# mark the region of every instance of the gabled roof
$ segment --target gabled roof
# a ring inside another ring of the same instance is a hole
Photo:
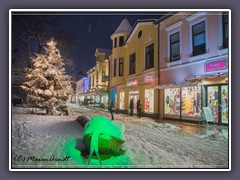
[[[129,34],[132,29],[132,27],[127,19],[128,18],[124,18],[114,33],[113,35],[112,33],[112,36],[116,34],[124,33],[125,34]]]
[[[112,50],[110,49],[100,48],[96,48],[95,55],[96,56],[98,52],[109,54],[111,54]]]
[[[125,42],[125,45],[132,36],[132,34],[135,34],[133,33],[134,31],[134,30],[138,28],[139,24],[146,23],[151,23],[153,26],[154,24],[157,20],[158,19],[141,19],[143,20],[138,19],[134,25]]]

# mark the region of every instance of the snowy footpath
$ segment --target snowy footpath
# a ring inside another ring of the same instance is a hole
[[[220,130],[214,126],[206,128],[200,127],[193,125],[192,129],[200,128],[204,129],[196,133],[187,133],[182,130],[188,126],[191,130],[191,125],[179,125],[172,123],[159,123],[155,122],[150,118],[143,117],[139,119],[135,116],[131,117],[123,114],[115,114],[116,121],[124,124],[126,128],[125,133],[126,141],[123,146],[127,153],[120,156],[102,161],[103,165],[101,167],[98,160],[92,160],[91,165],[87,166],[85,160],[78,149],[78,146],[83,134],[83,128],[76,122],[76,118],[80,115],[94,116],[99,115],[103,115],[110,119],[110,114],[96,109],[92,110],[85,108],[80,108],[74,105],[69,105],[73,112],[68,116],[45,116],[25,114],[19,109],[13,108],[12,119],[12,168],[182,168],[228,168],[228,134],[227,127]]]

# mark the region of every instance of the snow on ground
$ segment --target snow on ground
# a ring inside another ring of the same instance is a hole
[[[228,168],[228,135],[227,128],[215,128],[218,126],[210,126],[207,128],[194,125],[167,123],[158,123],[147,117],[137,118],[136,116],[132,116],[121,114],[115,114],[116,121],[124,124],[126,128],[125,132],[126,140],[124,144],[126,154],[103,161],[103,168]],[[83,134],[83,128],[74,120],[80,115],[86,115],[90,117],[97,115],[103,115],[110,119],[110,113],[96,109],[92,110],[87,108],[81,108],[72,104],[68,106],[72,109],[70,116],[44,116],[24,114],[13,108],[12,123],[12,168],[101,168],[97,160],[92,160],[90,166],[85,165],[84,159],[80,156],[80,152],[78,146]],[[69,161],[61,161],[57,160],[51,161],[45,161],[53,156],[59,159],[63,159],[70,155]],[[45,160],[37,161],[38,158],[45,158]],[[189,133],[193,130],[197,130],[197,132]],[[34,155],[35,161],[31,160]],[[184,131],[188,128],[191,130]]]

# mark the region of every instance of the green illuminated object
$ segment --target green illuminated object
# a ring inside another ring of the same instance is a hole
[[[122,150],[122,146],[125,141],[124,132],[124,126],[121,124],[107,119],[106,117],[102,116],[94,116],[90,121],[86,123],[84,130],[84,133],[82,141],[85,145],[87,149],[90,153],[88,157],[88,164],[90,164],[91,158],[98,158],[101,165],[101,159],[107,159],[113,156],[117,156],[122,154],[126,151]]]

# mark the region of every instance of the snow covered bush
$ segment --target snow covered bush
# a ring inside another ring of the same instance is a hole
[[[47,47],[44,48],[44,52],[40,54],[36,54],[32,59],[32,68],[26,69],[27,75],[27,81],[23,84],[22,88],[26,91],[27,95],[28,103],[36,107],[43,107],[47,109],[47,114],[52,115],[68,115],[67,107],[66,105],[66,101],[69,95],[73,92],[71,84],[71,76],[67,75],[66,74],[62,57],[61,57],[60,52],[56,47],[56,42],[52,39],[47,43]]]

